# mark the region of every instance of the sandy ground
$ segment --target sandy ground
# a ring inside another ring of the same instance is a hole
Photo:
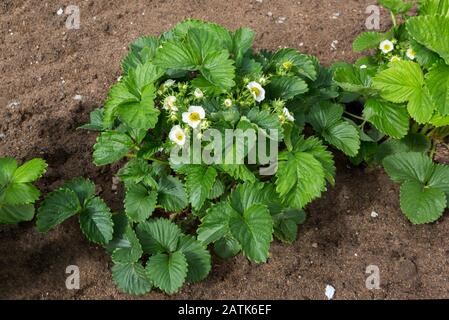
[[[62,184],[63,180],[81,175],[92,178],[100,187],[101,194],[114,210],[121,210],[122,192],[112,193],[111,180],[117,167],[98,168],[92,165],[91,153],[96,134],[75,129],[87,121],[89,112],[103,103],[109,88],[120,74],[120,61],[126,53],[128,43],[141,35],[158,34],[188,17],[214,21],[233,29],[243,26],[251,27],[257,32],[256,49],[289,46],[318,56],[325,65],[337,60],[353,61],[356,57],[351,52],[351,42],[364,28],[366,6],[376,4],[374,0],[289,1],[285,0],[205,1],[113,1],[97,0],[73,1],[80,9],[80,30],[67,30],[65,26],[66,15],[56,13],[67,3],[60,1],[1,0],[0,8],[0,156],[12,156],[24,161],[39,156],[48,160],[50,168],[39,186],[45,193]],[[179,294],[169,297],[157,291],[142,297],[148,299],[182,298],[191,299],[323,299],[326,285],[335,286],[337,299],[448,298],[449,217],[445,217],[434,225],[417,227],[411,226],[399,209],[397,188],[380,169],[348,168],[344,160],[338,159],[337,186],[308,208],[309,220],[301,227],[298,241],[290,246],[275,242],[271,250],[271,259],[264,265],[251,264],[241,256],[225,262],[215,258],[213,269],[207,281],[184,287]],[[132,298],[117,291],[112,283],[109,258],[102,249],[91,245],[82,236],[75,218],[45,235],[39,234],[30,222],[16,226],[0,226],[0,298],[53,299],[125,299]],[[81,273],[81,290],[70,291],[65,288],[65,270],[68,265],[78,265]],[[379,266],[381,281],[379,290],[368,290],[365,285],[366,269],[370,265]],[[387,28],[387,15],[383,12],[381,28]],[[447,151],[439,160],[448,161]],[[370,217],[373,210],[379,214],[377,218]],[[82,101],[73,100],[78,94]]]

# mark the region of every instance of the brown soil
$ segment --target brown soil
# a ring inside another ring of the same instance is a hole
[[[62,184],[64,180],[81,175],[92,178],[101,188],[101,194],[115,210],[120,210],[122,195],[111,192],[111,178],[117,168],[98,168],[92,165],[91,150],[96,134],[74,129],[87,121],[89,112],[103,103],[109,88],[120,74],[120,60],[125,55],[127,43],[144,34],[157,34],[168,29],[185,18],[192,17],[214,21],[234,29],[240,26],[252,27],[257,33],[256,48],[276,49],[280,46],[290,46],[318,56],[325,65],[337,60],[353,61],[355,57],[351,52],[351,42],[358,33],[364,29],[365,7],[376,2],[371,0],[319,1],[264,0],[262,4],[254,0],[128,1],[112,1],[100,0],[72,1],[81,8],[81,30],[65,29],[65,17],[55,14],[61,6],[61,1],[2,0],[0,4],[0,111],[0,156],[12,156],[24,161],[39,156],[48,160],[50,168],[39,186],[45,193]],[[340,159],[336,186],[308,208],[309,220],[301,228],[298,241],[293,245],[273,244],[269,263],[261,265],[250,264],[241,256],[225,262],[215,258],[213,269],[207,281],[184,287],[178,295],[168,297],[156,291],[143,297],[151,299],[170,298],[205,299],[224,298],[323,299],[327,283],[336,287],[336,299],[449,298],[449,288],[447,259],[449,255],[449,220],[447,216],[434,225],[415,227],[409,223],[400,211],[398,203],[398,189],[381,170],[350,168]],[[93,246],[84,239],[74,218],[45,235],[39,234],[31,223],[0,227],[0,298],[67,299],[132,298],[117,291],[111,279],[111,261],[102,248]],[[72,264],[79,265],[81,273],[81,290],[70,291],[65,288],[65,267]],[[380,267],[381,289],[372,291],[365,288],[366,267],[371,264]],[[330,48],[333,40],[338,40],[336,51]],[[79,93],[83,98],[80,103],[72,98]],[[279,17],[287,17],[284,23],[277,23]],[[370,217],[373,210],[380,215],[376,218]],[[441,161],[449,160],[446,152]]]

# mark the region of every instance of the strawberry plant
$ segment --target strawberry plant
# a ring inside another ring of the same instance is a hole
[[[204,280],[211,268],[210,248],[220,257],[229,258],[241,253],[253,262],[265,262],[269,257],[269,248],[274,237],[291,244],[297,237],[298,225],[305,221],[304,208],[325,191],[328,183],[334,184],[335,168],[332,154],[326,147],[325,142],[351,156],[356,156],[360,146],[360,132],[343,115],[344,107],[336,103],[338,89],[332,80],[332,72],[320,65],[317,59],[288,48],[272,52],[263,50],[257,53],[252,50],[255,33],[244,27],[232,32],[218,25],[195,20],[187,20],[159,37],[143,37],[134,42],[122,63],[123,76],[110,90],[104,107],[91,112],[91,122],[81,128],[99,131],[93,154],[95,164],[101,166],[118,163],[122,168],[116,173],[125,186],[124,212],[113,215],[95,194],[93,185],[85,180],[75,180],[49,195],[39,210],[37,224],[40,231],[46,231],[71,216],[78,214],[82,230],[90,240],[105,246],[113,261],[113,278],[119,289],[130,294],[143,294],[156,287],[167,293],[177,292],[184,283]]]
[[[47,166],[46,162],[41,159],[33,159],[19,166],[16,160],[12,158],[0,158],[0,224],[13,224],[25,221],[29,221],[33,219],[35,210],[34,205],[35,201],[40,197],[40,192],[32,183],[37,180],[45,173]]]
[[[359,52],[371,49],[375,50],[374,54],[361,58],[354,64],[338,63],[333,66],[335,80],[343,90],[341,101],[347,103],[346,114],[352,118],[361,135],[362,142],[360,152],[352,160],[357,164],[364,161],[382,163],[390,177],[395,181],[401,183],[400,201],[402,210],[411,221],[416,224],[434,222],[441,216],[447,206],[449,186],[449,168],[444,165],[431,163],[437,147],[449,134],[449,22],[449,6],[446,0],[425,0],[419,1],[417,16],[407,16],[414,3],[397,0],[383,0],[379,2],[392,12],[393,28],[386,33],[364,32],[353,43],[354,50]]]

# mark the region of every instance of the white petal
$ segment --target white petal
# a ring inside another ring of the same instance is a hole
[[[189,110],[189,113],[195,112],[199,114],[201,119],[204,119],[205,117],[205,111],[202,106],[190,106],[188,112]]]

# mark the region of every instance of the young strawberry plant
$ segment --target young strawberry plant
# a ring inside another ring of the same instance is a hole
[[[37,180],[45,173],[47,166],[46,162],[41,159],[33,159],[19,166],[16,160],[12,158],[0,158],[0,224],[13,224],[25,221],[29,221],[33,219],[35,210],[34,205],[35,201],[40,197],[40,192],[32,183]]]
[[[364,161],[382,163],[390,177],[401,184],[401,208],[411,222],[417,224],[434,222],[441,216],[447,206],[449,186],[449,168],[444,165],[432,163],[437,144],[443,143],[449,132],[449,45],[449,3],[444,0],[423,0],[419,2],[417,16],[406,15],[414,4],[398,0],[383,0],[379,3],[390,9],[394,27],[386,33],[366,32],[360,35],[353,43],[354,50],[359,52],[371,49],[375,50],[374,54],[360,59],[353,65],[338,63],[334,65],[334,79],[344,91],[340,101],[347,103],[346,114],[352,118],[355,126],[359,128],[362,141],[360,152],[352,160],[357,164]]]
[[[103,202],[94,196],[94,186],[87,182],[75,181],[50,195],[39,210],[38,226],[43,232],[72,215],[79,214],[81,227],[89,239],[106,247],[114,263],[113,278],[120,290],[133,294],[145,294],[154,286],[168,293],[177,292],[184,283],[203,280],[212,268],[208,246],[221,258],[233,257],[241,252],[252,262],[265,262],[269,257],[269,248],[274,237],[289,243],[296,239],[298,227],[305,219],[304,208],[325,191],[328,183],[334,184],[335,168],[333,158],[322,140],[351,156],[355,156],[360,146],[359,131],[343,117],[343,106],[334,103],[338,93],[331,71],[321,66],[316,58],[302,54],[293,49],[281,49],[276,52],[262,51],[256,54],[252,49],[255,33],[245,27],[232,32],[218,25],[195,20],[187,20],[159,37],[143,37],[134,42],[122,65],[123,77],[111,88],[103,108],[92,111],[91,120],[83,129],[99,131],[93,154],[95,164],[101,166],[118,162],[122,166],[117,175],[125,186],[124,213],[111,215]]]

